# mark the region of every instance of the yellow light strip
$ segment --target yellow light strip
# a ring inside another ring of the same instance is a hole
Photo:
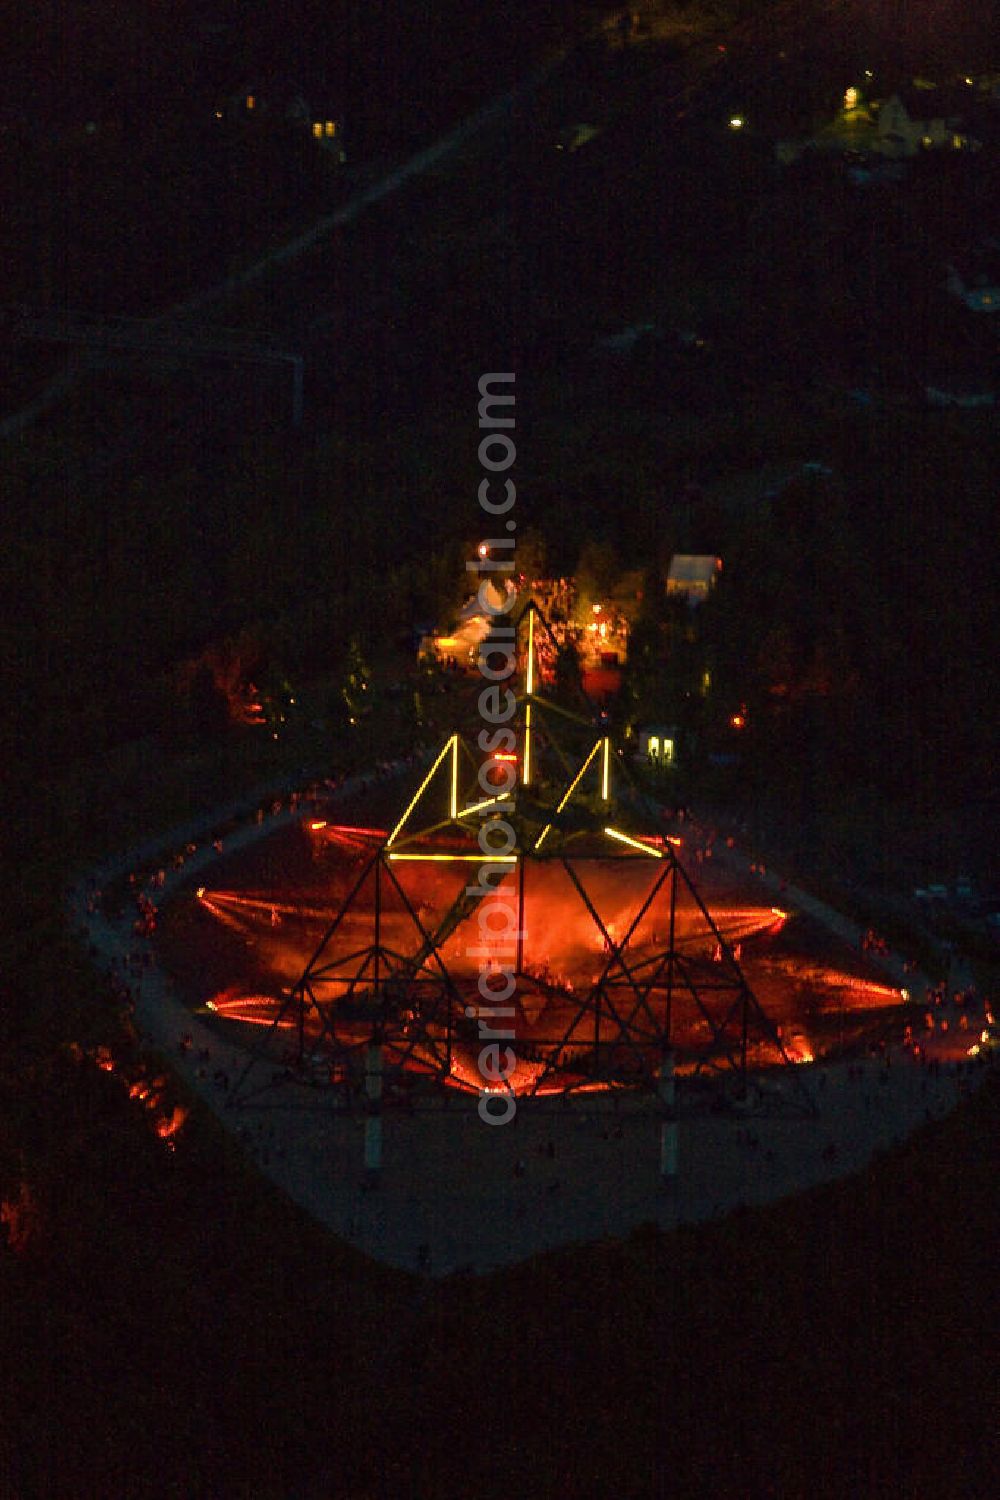
[[[458,816],[463,817],[478,812],[503,800],[508,794],[505,793],[490,797],[480,802],[464,808]]]
[[[388,854],[389,861],[408,862],[418,861],[429,862],[445,862],[510,863],[516,863],[518,858],[517,854],[499,855],[478,853],[474,854],[427,854],[400,852],[392,852]]]
[[[528,650],[526,690],[529,695],[533,693],[534,671],[534,647],[533,643],[534,633],[534,608],[529,604]]]
[[[557,815],[563,810],[573,793],[576,787],[590,765],[601,746],[602,741],[598,740],[595,744],[579,771],[556,808]],[[548,823],[542,831],[534,847],[535,852],[539,849],[551,828],[552,824]]]
[[[610,767],[609,763],[610,751],[610,740],[606,737],[603,742],[602,790],[602,800],[607,801],[609,796]]]
[[[530,702],[526,705],[525,728],[525,741],[522,774],[522,781],[525,786],[529,785],[531,769],[531,718],[532,706]]]
[[[574,779],[556,808],[557,814],[561,812],[569,800],[580,781],[592,762],[600,747],[601,742],[597,741]]]
[[[458,800],[458,758],[459,746],[457,733],[452,739],[452,758],[451,781],[450,814],[451,819],[457,818]]]
[[[391,845],[402,828],[447,754],[457,736],[452,736],[441,751],[397,824],[388,837],[386,847]]]
[[[605,827],[604,832],[607,836],[611,837],[644,853],[659,859],[664,857],[662,852],[651,846],[637,840],[610,827]]]

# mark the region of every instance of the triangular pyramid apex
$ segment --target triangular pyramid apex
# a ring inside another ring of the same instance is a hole
[[[547,638],[551,651],[557,655],[570,643],[556,632],[542,607],[533,596],[529,596],[523,607],[513,617],[519,648],[525,652],[524,697],[528,702],[534,701],[540,709],[554,710],[570,718],[577,718],[581,723],[594,724],[598,709],[580,681],[574,688],[571,696],[577,707],[572,709],[545,697],[540,646],[543,638]]]

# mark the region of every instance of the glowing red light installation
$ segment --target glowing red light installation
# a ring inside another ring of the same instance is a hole
[[[533,689],[520,695],[516,722],[520,747],[531,725],[531,786],[520,784],[514,797],[482,798],[479,761],[461,734],[452,734],[432,763],[392,830],[367,856],[297,981],[270,1010],[271,1050],[248,1062],[232,1096],[243,1099],[266,1087],[275,1073],[335,1085],[345,1102],[361,1098],[366,1052],[375,1037],[383,1050],[387,1101],[425,1080],[449,1092],[480,1088],[475,1000],[481,963],[493,961],[481,913],[501,882],[520,916],[508,957],[517,983],[511,1004],[517,1065],[509,1085],[520,1095],[571,1095],[596,1089],[643,1089],[655,1096],[665,1056],[687,1077],[737,1080],[744,1089],[751,1066],[786,1066],[794,1079],[793,1059],[747,983],[730,942],[709,911],[676,853],[676,840],[646,833],[641,824],[650,812],[606,732],[594,741],[594,714],[551,703],[533,688],[544,677],[536,658],[548,624],[532,602],[517,621],[522,677]],[[500,855],[485,855],[477,839],[485,822],[502,817],[515,836],[512,848]],[[746,933],[780,924],[785,915],[766,908],[752,915]],[[243,1001],[242,1018],[262,1022],[267,1012]],[[477,879],[472,865],[495,865],[493,880]],[[804,1109],[812,1104],[800,1083],[791,1090]]]

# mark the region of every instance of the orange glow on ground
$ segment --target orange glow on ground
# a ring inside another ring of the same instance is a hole
[[[800,940],[805,918],[745,898],[755,887],[707,866],[697,874],[722,944],[691,896],[680,886],[672,930],[667,881],[640,921],[634,920],[665,868],[660,859],[638,857],[662,853],[664,835],[655,835],[630,854],[582,859],[578,873],[605,926],[597,925],[559,861],[529,861],[526,867],[523,960],[513,1004],[514,1091],[530,1090],[548,1065],[543,1090],[608,1088],[609,1082],[591,1077],[596,1014],[580,1002],[606,972],[611,1006],[630,1028],[633,1046],[619,1045],[620,1025],[602,1004],[600,1038],[608,1071],[625,1087],[641,1056],[651,1060],[667,1007],[665,946],[673,929],[677,960],[671,981],[671,1022],[679,1073],[692,1071],[723,1027],[726,1049],[739,1054],[739,1027],[731,1016],[733,972],[725,950],[737,959],[772,1023],[780,1027],[788,1055],[804,1063],[856,1042],[902,1003],[900,991],[876,979],[868,959],[819,935]],[[359,878],[358,898],[326,949],[315,997],[332,1015],[343,1046],[360,1048],[370,1031],[371,968],[359,968],[374,939],[374,875],[365,873],[372,845],[306,837],[301,825],[264,839],[257,856],[232,856],[227,866],[227,888],[167,904],[156,943],[195,1007],[206,1007],[218,1027],[247,1035],[275,1032],[260,1043],[277,1065],[286,1066],[300,1012],[290,1003],[278,1029],[272,1023]],[[467,884],[469,865],[449,855],[415,860],[393,849],[392,877],[382,874],[381,945],[397,962],[418,953]],[[418,1023],[400,1011],[386,1055],[414,1074],[441,1075],[452,1047],[451,1088],[480,1088],[478,1026],[438,995]],[[512,957],[503,934],[483,933],[484,957],[470,957],[470,927],[460,925],[440,938],[441,958],[466,1002],[474,1002],[480,962],[503,968]],[[752,1066],[776,1066],[781,1054],[772,1041],[750,1038],[748,1054]],[[509,856],[511,871],[496,882],[496,893],[517,906],[517,856]],[[625,965],[646,997],[638,1011],[614,950],[622,943]],[[317,1013],[308,1009],[302,1019],[305,1036],[324,1050]],[[692,985],[701,986],[711,1023],[695,1002]]]
[[[229,1020],[257,1026],[269,1026],[277,1020],[282,1001],[279,994],[246,993],[238,986],[231,986],[212,996],[205,1004],[207,1009]],[[287,1016],[278,1024],[283,1028],[289,1029],[298,1024],[293,1017]]]
[[[188,1116],[188,1111],[183,1106],[177,1105],[169,1116],[163,1117],[156,1123],[156,1131],[160,1138],[165,1140],[176,1135],[185,1122]]]
[[[168,1087],[168,1080],[165,1074],[151,1076],[145,1070],[145,1065],[133,1063],[119,1065],[108,1047],[98,1046],[90,1056],[98,1068],[116,1077],[125,1089],[130,1100],[142,1105],[151,1117],[153,1130],[171,1151],[175,1149],[175,1137],[187,1119],[189,1112],[185,1107],[176,1104],[168,1114],[160,1114]]]

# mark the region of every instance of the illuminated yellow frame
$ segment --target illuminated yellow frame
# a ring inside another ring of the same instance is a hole
[[[446,757],[451,753],[451,764],[449,814],[452,819],[458,816],[457,801],[459,737],[457,733],[452,735],[438,755],[401,817],[387,839],[385,847],[390,848],[406,824],[415,808]]]

